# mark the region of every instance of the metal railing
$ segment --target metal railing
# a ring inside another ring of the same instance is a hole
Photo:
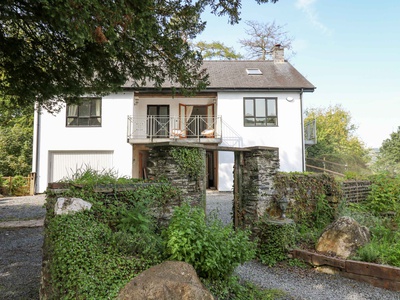
[[[152,141],[155,139],[173,139],[184,138],[193,139],[208,138],[221,139],[222,135],[222,120],[221,116],[212,117],[206,116],[191,116],[191,118],[171,116],[157,116],[152,115],[148,116],[128,116],[127,140],[144,139],[149,139]]]

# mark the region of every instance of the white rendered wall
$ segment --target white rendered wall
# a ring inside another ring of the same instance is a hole
[[[133,114],[133,93],[121,93],[110,95],[102,98],[102,123],[101,127],[66,127],[66,111],[65,106],[58,114],[53,115],[43,111],[40,117],[38,163],[33,171],[37,173],[37,188],[36,192],[41,193],[47,188],[49,171],[49,152],[54,151],[113,151],[113,169],[120,176],[127,176],[131,177],[132,171],[132,147],[127,141],[127,116]],[[36,119],[35,129],[36,130],[37,121]]]
[[[303,142],[301,102],[299,93],[235,93],[218,93],[218,114],[222,116],[223,122],[225,125],[222,132],[223,138],[222,146],[239,147],[260,146],[279,147],[280,171],[303,171]],[[277,97],[278,127],[244,127],[243,114],[243,97]],[[234,158],[233,153],[225,152],[219,152],[219,184],[218,189],[221,191],[228,191],[232,190],[233,182],[233,166]],[[286,100],[287,97],[295,98],[292,102]]]

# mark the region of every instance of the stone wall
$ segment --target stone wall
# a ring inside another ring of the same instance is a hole
[[[203,158],[203,162],[204,164],[203,169],[197,178],[192,177],[182,173],[180,170],[178,162],[174,160],[170,152],[173,147],[183,147],[181,146],[174,146],[168,145],[158,146],[156,145],[149,149],[149,156],[147,164],[148,178],[157,180],[165,178],[181,191],[182,200],[188,200],[193,205],[197,206],[199,205],[205,208],[206,191],[205,164],[206,151],[201,145],[189,145],[184,147],[196,148],[199,149]]]
[[[243,227],[252,226],[253,223],[257,221],[268,211],[269,211],[276,206],[273,197],[274,190],[273,185],[273,179],[279,167],[279,148],[255,147],[247,148],[248,151],[241,152],[242,157],[241,168],[241,177],[235,180],[240,180],[241,184],[237,185],[240,190],[241,199],[239,202],[239,226]]]

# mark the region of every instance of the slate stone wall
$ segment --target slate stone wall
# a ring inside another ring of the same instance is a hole
[[[148,178],[158,180],[156,179],[165,178],[172,183],[172,185],[180,189],[182,197],[180,198],[183,200],[187,200],[194,206],[201,206],[205,208],[206,190],[205,171],[206,153],[205,149],[201,147],[197,147],[201,152],[204,164],[202,174],[199,174],[198,178],[193,178],[181,172],[177,161],[175,161],[170,152],[172,148],[178,146],[154,146],[149,151],[149,156],[147,166]]]
[[[253,147],[254,148],[249,148],[249,151],[243,152],[243,156],[241,186],[241,201],[240,205],[241,217],[238,224],[242,227],[252,226],[254,222],[259,220],[266,212],[272,210],[275,206],[273,195],[274,194],[273,179],[279,168],[279,152],[278,148]]]

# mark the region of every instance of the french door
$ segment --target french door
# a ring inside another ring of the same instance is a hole
[[[169,125],[170,121],[169,110],[169,105],[147,105],[147,136],[153,138],[165,138],[169,137]]]
[[[214,104],[204,105],[191,105],[179,104],[179,108],[180,116],[179,114],[180,126],[181,130],[185,131],[187,137],[198,137],[202,135],[206,130],[213,131],[215,127],[214,124]]]

